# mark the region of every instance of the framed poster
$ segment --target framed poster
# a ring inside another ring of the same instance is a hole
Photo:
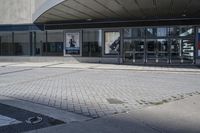
[[[68,55],[80,55],[80,32],[67,32],[65,35],[66,39],[65,40],[65,54]]]
[[[197,46],[198,52],[198,57],[200,57],[200,33],[198,33],[198,48]],[[200,31],[199,30],[199,32],[200,32]]]
[[[105,32],[104,33],[104,54],[107,55],[117,55],[120,51],[120,41],[121,43],[120,38],[120,32],[118,31],[107,31]]]

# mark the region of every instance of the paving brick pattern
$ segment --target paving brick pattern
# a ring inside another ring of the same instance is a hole
[[[128,70],[110,70],[88,69],[52,68],[48,68],[15,67],[10,66],[6,67],[0,67],[0,95],[2,95],[24,100],[57,108],[91,117],[102,117],[102,116],[125,112],[134,109],[142,108],[149,105],[154,102],[154,103],[159,102],[165,99],[172,100],[177,98],[180,96],[184,97],[189,95],[200,94],[200,74],[190,73],[178,73],[156,72],[147,72]],[[119,104],[114,102],[114,104],[109,102],[109,99],[113,99],[117,101],[122,101]]]

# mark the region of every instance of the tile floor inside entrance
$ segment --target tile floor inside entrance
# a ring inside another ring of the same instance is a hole
[[[95,118],[114,114],[127,112],[133,109],[138,109],[147,106],[159,104],[193,95],[200,95],[200,81],[199,83],[200,73],[198,69],[197,73],[195,68],[193,72],[173,72],[151,71],[140,71],[120,69],[114,69],[107,67],[110,69],[97,69],[104,66],[99,64],[94,64],[93,67],[82,67],[85,65],[79,64],[75,64],[70,67],[64,67],[63,64],[55,66],[50,64],[30,65],[23,65],[23,63],[13,64],[14,65],[4,64],[0,64],[0,95],[14,98],[49,106]]]

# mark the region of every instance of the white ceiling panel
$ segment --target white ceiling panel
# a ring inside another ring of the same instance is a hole
[[[117,0],[125,9],[126,7],[126,9],[131,16],[137,18],[142,18],[143,14],[144,15],[140,10],[140,9],[134,0],[126,0],[126,2],[123,1],[125,0]]]
[[[102,4],[100,5],[103,5],[112,12],[118,16],[116,17],[127,17],[131,15],[127,12],[127,10],[123,8],[122,7],[119,3],[118,4],[116,0],[108,0],[110,1],[106,0],[95,0],[100,3]]]
[[[69,0],[64,3],[64,4],[77,11],[80,13],[87,14],[88,17],[95,18],[101,18],[102,16],[102,15],[97,13],[97,12],[94,11],[89,8],[87,8],[89,7],[83,4],[78,1],[74,0]]]
[[[53,9],[48,12],[49,14],[53,14],[62,18],[69,19],[76,19],[78,18],[74,16],[64,12],[61,12],[61,11],[54,8],[55,9]]]
[[[98,1],[94,0],[75,0],[83,4],[88,6],[90,9],[94,10],[94,12],[96,12],[100,14],[104,17],[108,17],[112,16],[117,18],[118,16],[118,15],[114,13],[107,8],[107,7],[101,5],[101,3],[100,5]]]
[[[58,4],[53,6],[49,9],[48,9],[42,14],[38,15],[37,20],[36,18],[35,22],[42,22],[40,23],[47,22],[64,21],[77,20],[103,20],[108,19],[106,20],[117,19],[129,19],[136,20],[145,19],[174,18],[189,18],[193,17],[200,18],[200,0],[64,0]]]

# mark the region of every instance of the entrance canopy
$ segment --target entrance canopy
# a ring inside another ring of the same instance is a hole
[[[48,0],[33,14],[33,21],[36,23],[48,23],[55,22],[78,21],[82,21],[103,20],[144,20],[149,19],[147,20],[161,19],[194,18],[200,18],[200,4],[199,0]]]

